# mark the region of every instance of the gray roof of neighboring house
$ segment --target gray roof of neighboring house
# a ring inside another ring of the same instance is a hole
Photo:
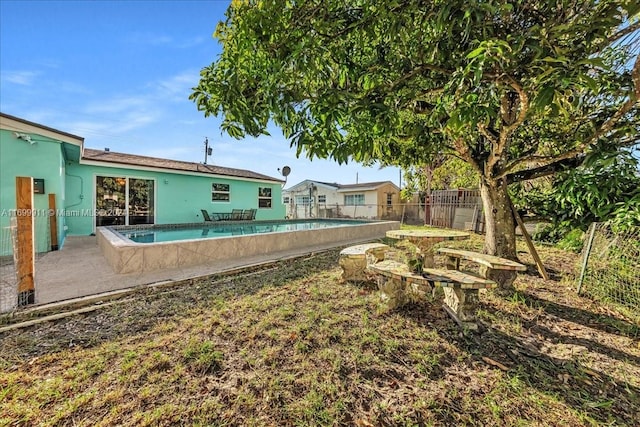
[[[307,183],[307,184],[312,183],[318,184],[335,188],[339,192],[343,192],[363,190],[370,190],[375,189],[381,186],[390,184],[397,188],[396,184],[391,181],[384,181],[370,182],[354,184],[346,184],[330,183],[313,180],[305,180],[283,191],[286,193],[291,191],[297,187]]]
[[[339,188],[340,186],[340,184],[333,182],[333,183],[317,181],[311,181],[313,182],[324,185]]]
[[[354,184],[338,185],[339,190],[348,190],[352,189],[355,190],[363,188],[376,188],[382,185],[387,184],[391,184],[396,185],[389,181],[381,181],[377,182],[371,182]]]
[[[193,162],[180,161],[137,155],[129,154],[85,148],[81,159],[94,161],[157,168],[183,172],[203,173],[208,174],[270,181],[282,183],[282,180],[247,170],[224,167]]]

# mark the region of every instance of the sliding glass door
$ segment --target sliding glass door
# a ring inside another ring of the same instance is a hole
[[[96,176],[96,183],[95,199],[96,207],[95,226],[122,225],[153,224],[155,220],[155,200],[154,196],[155,180],[122,177],[102,176]]]
[[[148,224],[154,224],[154,207],[155,203],[154,198],[154,180],[140,179],[129,178],[129,200],[128,225]]]
[[[114,177],[98,176],[96,179],[96,226],[117,225],[124,225],[126,218],[125,214],[126,210],[126,177]]]

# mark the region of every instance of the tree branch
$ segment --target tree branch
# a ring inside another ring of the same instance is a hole
[[[403,83],[424,71],[432,71],[448,75],[453,74],[453,71],[440,67],[427,64],[422,64],[397,79],[388,87],[388,91],[394,91]]]
[[[486,124],[482,123],[478,123],[477,126],[479,133],[483,136],[492,144],[496,144],[498,143],[498,139],[492,134],[488,131],[487,126]]]
[[[595,131],[593,135],[575,148],[560,155],[546,157],[550,161],[545,165],[540,165],[539,168],[543,168],[564,160],[570,160],[580,155],[591,145],[607,133],[611,131],[624,115],[628,113],[640,100],[640,55],[638,55],[631,73],[634,88],[627,101],[607,120],[603,123],[599,129]],[[508,173],[516,168],[531,161],[531,157],[516,159],[503,169],[502,173],[496,177],[499,178],[506,176],[512,176],[521,172]],[[522,171],[523,174],[528,171]]]
[[[498,141],[495,144],[487,163],[489,172],[499,162],[508,145],[511,135],[525,120],[528,109],[529,100],[528,96],[520,84],[510,76],[506,76],[505,81],[509,86],[515,90],[518,95],[519,101],[519,110],[517,118],[513,121],[505,119],[509,112],[505,108],[501,107],[501,114],[503,122],[508,124],[501,129]],[[512,104],[509,108],[513,108]]]
[[[528,96],[520,84],[516,80],[509,76],[507,76],[507,81],[510,86],[516,91],[519,97],[520,108],[518,116],[514,122],[506,126],[501,133],[500,139],[501,139],[500,143],[505,144],[509,137],[524,121],[528,112],[529,100]]]
[[[482,177],[483,171],[481,166],[472,155],[470,147],[465,142],[462,138],[458,138],[453,141],[454,148],[459,158],[469,163]]]
[[[581,154],[577,156],[569,159],[563,159],[537,168],[520,171],[506,175],[505,178],[508,184],[515,182],[525,181],[550,175],[569,168],[575,168],[581,165],[585,159],[587,155]]]
[[[632,25],[630,25],[622,29],[616,33],[608,37],[607,39],[609,43],[612,43],[625,36],[639,29],[640,29],[640,20]]]

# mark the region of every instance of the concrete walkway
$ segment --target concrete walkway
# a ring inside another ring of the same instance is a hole
[[[98,246],[94,236],[71,236],[66,238],[63,250],[47,253],[36,260],[36,304],[40,305],[123,289],[163,282],[184,280],[218,273],[229,270],[287,258],[328,249],[336,245],[311,246],[303,250],[274,253],[242,259],[213,262],[203,265],[182,268],[168,269],[144,273],[116,274],[107,263]]]

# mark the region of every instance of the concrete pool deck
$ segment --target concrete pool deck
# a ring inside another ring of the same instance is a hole
[[[137,273],[119,274],[114,271],[101,252],[95,236],[68,236],[61,250],[47,253],[36,260],[36,304],[40,305],[69,300],[130,288],[140,287],[159,283],[186,280],[259,264],[266,263],[329,249],[340,246],[335,244],[311,245],[303,249],[289,250],[238,259],[215,260],[199,265]],[[361,243],[362,240],[349,243]]]

